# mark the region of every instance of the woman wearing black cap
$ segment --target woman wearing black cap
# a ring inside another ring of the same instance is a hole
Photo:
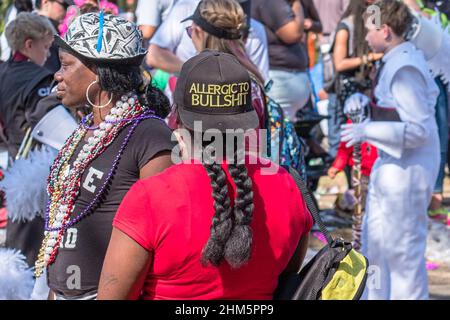
[[[265,99],[263,92],[264,86],[264,80],[257,67],[251,60],[246,52],[243,37],[248,28],[246,17],[240,4],[234,0],[202,0],[198,5],[193,15],[187,19],[192,20],[192,25],[186,29],[188,34],[192,40],[198,53],[206,49],[216,50],[234,55],[243,66],[250,72],[252,79],[252,102],[260,121],[260,128],[266,128]]]
[[[113,222],[114,229],[105,260],[100,281],[98,299],[271,299],[280,275],[284,269],[297,268],[302,261],[306,250],[308,232],[313,223],[299,191],[290,175],[283,169],[268,161],[265,166],[260,159],[243,153],[242,132],[253,130],[258,126],[258,118],[251,105],[250,78],[246,69],[230,54],[207,50],[189,60],[183,65],[174,96],[181,128],[177,135],[185,161],[168,169],[162,173],[136,183],[124,199]]]
[[[111,223],[122,198],[134,182],[159,172],[171,165],[170,152],[173,146],[170,140],[171,132],[160,117],[166,116],[167,100],[155,89],[144,85],[139,66],[146,53],[141,47],[142,37],[135,25],[120,17],[87,12],[74,20],[64,38],[54,37],[60,48],[61,68],[54,76],[58,82],[57,94],[64,105],[72,108],[85,104],[92,108],[92,113],[84,118],[60,151],[52,167],[48,183],[49,202],[46,214],[46,231],[36,266],[37,277],[47,268],[50,287],[59,299],[86,299],[95,298],[102,264],[112,229]]]

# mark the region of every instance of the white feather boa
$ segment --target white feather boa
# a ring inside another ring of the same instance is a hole
[[[442,29],[443,35],[442,44],[440,49],[434,57],[428,60],[428,64],[434,77],[440,76],[442,78],[443,82],[447,84],[450,83],[450,27],[445,28],[444,30],[438,15],[435,15],[431,20]]]
[[[440,14],[437,14],[429,19],[416,15],[416,23],[414,24],[408,37],[415,46],[424,52],[429,67],[433,76],[435,77],[440,76],[445,84],[450,82],[450,27],[444,28],[440,19]]]
[[[28,158],[16,160],[13,164],[4,174],[4,178],[0,183],[0,187],[5,193],[7,212],[8,210],[8,217],[14,221],[24,222],[33,220],[38,215],[42,215],[46,207],[48,196],[46,191],[47,179],[49,175],[50,167],[54,160],[57,154],[56,150],[46,146],[42,146],[41,148],[31,151]]]
[[[23,255],[18,251],[11,249],[0,248],[0,300],[26,300],[30,299],[31,293],[34,285],[34,281],[32,268],[29,268]]]

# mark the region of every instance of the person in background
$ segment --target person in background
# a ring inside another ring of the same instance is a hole
[[[353,211],[353,222],[352,226],[353,232],[352,241],[352,245],[355,250],[360,251],[362,242],[361,233],[361,227],[362,217],[364,217],[368,190],[372,168],[378,156],[377,148],[366,141],[365,141],[360,144],[360,151],[359,156],[361,175],[355,175],[355,171],[353,167],[355,165],[354,154],[354,146],[347,147],[345,142],[340,143],[337,154],[334,161],[328,170],[327,173],[330,178],[334,179],[338,173],[343,171],[347,168],[352,169],[351,180],[352,178],[352,189],[356,189],[356,185],[360,184],[360,196],[358,200],[355,196],[355,202],[359,201],[360,209],[357,213],[359,216],[355,216],[355,211]],[[354,109],[351,105],[353,101],[352,99],[348,99],[345,108],[349,110]],[[339,209],[339,198],[338,196],[337,206]],[[347,122],[347,124],[353,123],[350,119]]]
[[[333,130],[329,131],[330,154],[334,155],[339,144],[340,126],[344,124],[346,120],[343,111],[344,105],[348,97],[357,92],[364,93],[370,96],[370,92],[372,87],[370,76],[375,69],[374,63],[382,57],[381,53],[376,54],[370,51],[365,39],[366,33],[363,17],[368,5],[372,4],[375,0],[351,0],[349,5],[337,27],[334,43],[332,48],[334,65],[336,72],[336,82],[335,86],[336,96],[336,104],[332,106],[332,110],[330,122]]]
[[[58,34],[58,27],[63,21],[69,6],[74,5],[74,0],[37,0],[35,5],[37,14],[45,17],[49,19],[52,24],[54,28],[54,34]],[[53,44],[50,49],[50,55],[45,64],[45,67],[50,70],[53,74],[60,69],[61,65],[59,59],[57,46]]]
[[[342,109],[347,98],[354,93],[358,92],[371,94],[368,92],[371,88],[370,73],[373,69],[373,63],[381,58],[383,54],[375,54],[371,52],[365,40],[366,32],[363,17],[366,11],[367,7],[375,2],[375,0],[351,0],[347,10],[344,14],[342,20],[338,25],[335,40],[333,54],[335,68],[338,73],[337,87],[338,101]]]
[[[313,0],[301,0],[301,2],[304,14],[304,31],[306,32],[321,33],[323,29],[322,22],[314,2]],[[294,0],[290,0],[291,4]]]
[[[338,24],[347,8],[350,0],[314,0],[314,4],[317,10],[322,24],[322,32],[319,36],[319,41],[321,57],[320,58],[319,67],[323,64],[322,60],[323,54],[329,53],[332,47],[335,37],[335,35]],[[329,147],[328,152],[332,157],[335,157],[339,146],[340,137],[339,133],[342,122],[337,117],[336,107],[337,109],[336,93],[332,89],[327,91],[321,87],[323,87],[323,71],[319,70],[318,80],[314,83],[316,88],[318,97],[322,100],[328,100],[327,109],[327,113],[330,117],[327,122],[328,130],[328,143]]]
[[[259,129],[266,129],[266,132],[255,131],[256,139],[263,138],[258,134],[265,134],[270,145],[266,151],[261,148],[251,150],[257,153],[269,155],[272,161],[291,166],[299,172],[303,172],[300,142],[295,131],[293,124],[286,120],[281,107],[265,95],[264,80],[258,69],[252,62],[245,51],[243,40],[247,27],[246,23],[249,21],[240,5],[235,0],[202,0],[194,13],[191,17],[192,25],[186,29],[199,53],[207,48],[233,54],[238,60],[250,73],[252,90],[252,104],[259,117]],[[172,110],[170,120],[176,119],[176,110]]]
[[[18,13],[23,12],[29,12],[33,11],[33,1],[29,0],[14,0],[14,3],[8,9],[5,15],[5,26],[16,17]],[[8,45],[6,37],[4,31],[0,37],[0,61],[7,61],[11,54],[11,50]]]
[[[144,41],[148,42],[152,37],[161,23],[166,19],[170,11],[177,1],[178,0],[138,0],[137,4],[136,13],[136,23],[142,32]]]
[[[315,7],[313,0],[301,0],[301,2],[304,14],[304,32],[305,34],[302,43],[305,47],[308,57],[308,66],[310,69],[313,68],[316,63],[316,42],[317,34],[322,33],[322,24],[316,8]],[[308,107],[313,108],[312,101],[311,99],[308,103]]]
[[[68,26],[73,19],[78,15],[80,10],[84,5],[89,4],[93,7],[97,7],[102,9],[105,13],[117,15],[119,14],[119,8],[116,4],[106,0],[99,0],[101,1],[93,0],[74,0],[75,6],[69,7],[66,14],[63,22],[58,26],[59,34],[62,36],[67,32]],[[86,12],[88,8],[86,6],[84,12]]]
[[[366,287],[367,298],[377,300],[428,299],[428,279],[425,260],[425,255],[427,240],[427,210],[439,170],[440,152],[438,131],[434,113],[439,91],[429,71],[429,67],[422,51],[418,50],[413,43],[405,40],[406,33],[412,26],[414,19],[408,7],[399,0],[379,0],[374,5],[379,7],[380,19],[378,24],[366,14],[368,31],[366,38],[371,49],[375,52],[384,54],[382,59],[383,65],[375,81],[375,87],[372,99],[364,98],[359,92],[351,97],[359,97],[361,107],[369,104],[371,111],[370,119],[357,124],[348,124],[343,127],[342,139],[349,147],[359,142],[366,141],[376,146],[379,152],[379,156],[372,169],[363,227],[363,253],[371,263],[379,268],[374,274],[372,285]]]
[[[246,17],[240,5],[235,0],[202,0],[199,4],[194,15],[188,18],[193,23],[187,30],[197,51],[201,52],[206,49],[216,50],[234,55],[243,66],[248,70],[251,75],[252,82],[252,98],[253,106],[258,115],[260,124],[258,128],[266,128],[266,122],[264,88],[264,80],[256,66],[251,61],[246,53],[243,39],[243,31],[246,27]]]
[[[0,124],[0,148],[7,150],[10,166],[16,157],[23,141],[34,125],[32,118],[40,119],[44,116],[46,111],[39,107],[39,102],[49,94],[53,76],[50,71],[43,67],[48,56],[50,47],[53,41],[53,28],[48,19],[33,13],[21,12],[7,26],[5,32],[8,43],[13,53],[12,57],[4,63],[0,64]],[[44,221],[40,216],[31,223],[24,222],[20,219],[14,219],[23,212],[8,212],[7,234],[6,245],[11,248],[19,249],[26,256],[28,265],[32,267],[34,261],[37,257],[38,248],[36,244],[39,240],[43,229]],[[26,238],[31,234],[37,237]]]
[[[333,41],[337,26],[341,19],[349,4],[350,0],[313,0],[316,9],[320,19],[322,26],[322,32],[319,38],[320,44],[331,44]]]
[[[442,205],[445,171],[445,167],[448,157],[449,135],[449,98],[448,94],[449,88],[442,76],[439,75],[434,79],[440,91],[435,108],[435,115],[439,133],[441,155],[441,159],[438,177],[436,181],[432,198],[429,207],[428,214],[432,219],[446,223],[449,215],[448,210]],[[428,18],[432,15],[436,15],[438,13],[433,9],[437,8],[438,10],[436,1],[404,0],[404,3],[408,5],[411,9]],[[442,11],[440,14],[440,20],[443,28],[445,28],[449,18]]]
[[[311,90],[308,75],[308,59],[305,45],[301,44],[304,34],[304,16],[302,6],[300,0],[293,1],[291,6],[286,0],[274,0],[270,1],[258,0],[252,0],[252,17],[261,22],[264,26],[268,36],[270,68],[269,72],[269,76],[273,83],[272,88],[267,94],[282,106],[286,115],[291,121],[295,120],[296,112],[305,106],[311,94]]]
[[[263,173],[268,168],[250,154],[246,156],[243,143],[235,143],[235,134],[227,135],[226,130],[250,130],[258,127],[258,117],[251,104],[250,74],[233,55],[212,50],[206,50],[184,63],[177,83],[175,95],[180,127],[176,133],[184,160],[161,174],[139,182],[134,185],[121,204],[113,224],[113,232],[100,278],[98,299],[261,299],[272,299],[281,272],[299,269],[307,249],[309,232],[312,226],[312,218],[292,177],[284,168],[272,164],[272,174]],[[212,85],[237,88],[231,96],[233,103],[227,104],[227,95],[219,91],[209,95],[194,90]],[[197,101],[203,100],[209,96],[223,105],[220,109],[208,103],[200,107]],[[222,137],[224,144],[211,144],[206,135],[213,129],[215,138]],[[202,123],[201,130],[194,122]]]
[[[435,116],[439,132],[441,159],[438,175],[431,200],[428,213],[431,218],[447,223],[447,219],[449,215],[448,210],[443,205],[443,196],[445,172],[445,166],[447,162],[449,141],[449,104],[448,85],[443,82],[442,78],[438,76],[435,81],[439,89],[439,94],[435,108]]]
[[[5,34],[13,54],[11,58],[0,66],[0,120],[4,129],[1,135],[6,141],[0,142],[7,146],[10,157],[15,158],[26,131],[30,126],[30,116],[35,112],[38,102],[49,94],[53,75],[49,70],[43,67],[49,55],[49,49],[53,42],[53,28],[48,19],[28,12],[22,12],[6,26]]]
[[[196,50],[191,40],[185,30],[191,25],[188,21],[181,23],[180,22],[193,13],[200,0],[179,0],[174,6],[166,20],[160,26],[154,35],[150,42],[149,51],[146,61],[149,66],[163,70],[167,72],[176,74],[180,72],[182,64],[187,60],[196,54]],[[255,20],[251,19],[250,24],[250,28],[248,36],[245,40],[245,48],[247,53],[252,61],[258,68],[265,81],[268,81],[268,76],[269,62],[267,50],[267,39],[263,26]],[[237,0],[245,8],[249,7],[245,4],[251,0]],[[250,16],[250,12],[245,12],[247,16]]]

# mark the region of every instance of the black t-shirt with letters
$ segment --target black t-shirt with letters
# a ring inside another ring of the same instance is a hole
[[[163,151],[171,151],[175,143],[171,141],[171,131],[162,120],[154,119],[145,119],[137,126],[124,150],[117,167],[106,189],[104,196],[94,210],[80,221],[66,230],[62,243],[54,263],[48,267],[48,282],[51,289],[58,295],[69,298],[95,297],[98,286],[101,270],[112,230],[112,222],[121,201],[129,189],[139,178],[140,169],[157,154]],[[87,207],[104,184],[122,144],[132,125],[127,125],[105,151],[92,162],[82,175],[80,192],[75,204],[75,209],[71,218],[78,216],[81,211]],[[82,141],[70,161],[71,165],[86,142]]]

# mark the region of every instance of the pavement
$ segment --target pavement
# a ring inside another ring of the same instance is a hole
[[[448,263],[450,257],[448,257],[447,262],[441,261],[432,261],[436,264],[437,268],[433,270],[428,270],[429,282],[430,299],[437,300],[450,300],[450,264]],[[320,179],[318,188],[316,194],[317,199],[321,210],[328,210],[332,211],[334,207],[334,203],[339,193],[343,193],[347,188],[346,178],[342,172],[333,180],[327,177],[323,177]],[[332,226],[332,234],[343,238],[348,241],[351,241],[351,228],[337,224],[340,221],[336,220],[336,226]],[[444,182],[444,200],[443,205],[448,209],[450,209],[450,179],[447,175]],[[323,246],[323,243],[313,235],[310,242],[310,249],[317,250]]]

